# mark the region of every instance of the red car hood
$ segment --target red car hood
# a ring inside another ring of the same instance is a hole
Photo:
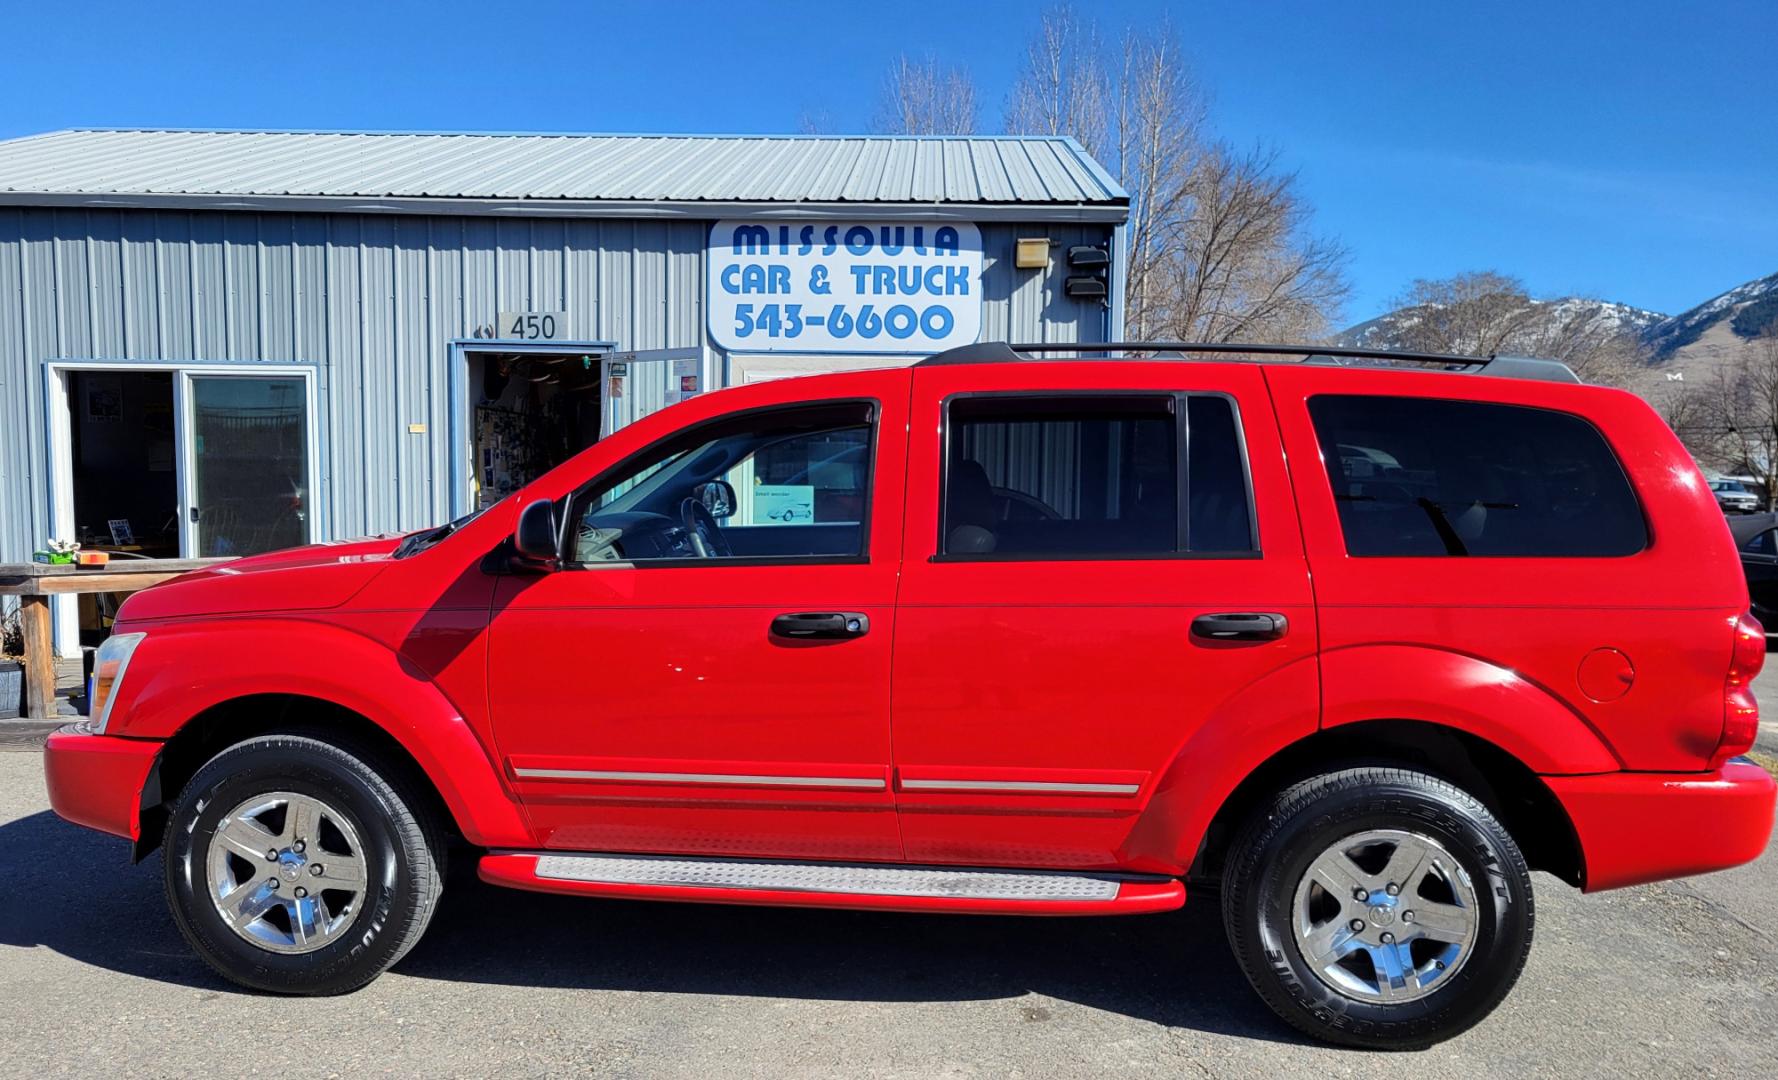
[[[314,610],[336,607],[348,600],[389,564],[389,554],[400,540],[396,535],[318,544],[245,557],[192,572],[130,596],[118,613],[119,622],[247,612]]]

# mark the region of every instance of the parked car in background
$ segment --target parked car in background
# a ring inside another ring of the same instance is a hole
[[[1732,517],[1729,526],[1738,548],[1749,594],[1752,614],[1769,628],[1778,628],[1778,513],[1761,513]]]
[[[419,533],[252,556],[132,595],[97,658],[91,720],[52,735],[44,758],[51,803],[64,818],[163,849],[167,900],[196,954],[240,985],[301,995],[354,991],[403,957],[435,911],[448,853],[466,852],[490,884],[580,896],[955,913],[1118,915],[1173,910],[1199,889],[1219,903],[1233,954],[1260,997],[1288,1023],[1330,1042],[1374,1048],[1423,1048],[1476,1024],[1506,996],[1527,961],[1535,923],[1532,868],[1590,892],[1739,865],[1763,852],[1774,821],[1774,778],[1743,758],[1759,727],[1750,685],[1766,655],[1729,534],[1688,452],[1647,403],[1549,363],[1275,346],[1011,346],[969,345],[906,367],[754,383],[696,397],[626,426],[481,514]],[[809,497],[810,515],[754,521],[737,496],[752,476]],[[1599,962],[1621,966],[1625,993],[1646,993],[1646,972],[1604,940]],[[1088,350],[1117,358],[1031,362],[1033,354]]]
[[[1727,514],[1743,514],[1752,513],[1760,509],[1761,502],[1758,496],[1751,492],[1739,481],[1725,478],[1712,481],[1710,486],[1719,507]]]

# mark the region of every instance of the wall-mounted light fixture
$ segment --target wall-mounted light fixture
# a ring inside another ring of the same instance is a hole
[[[1048,267],[1050,240],[1044,237],[1020,238],[1016,240],[1015,266],[1020,269],[1042,269]]]
[[[1081,245],[1069,247],[1068,260],[1070,273],[1064,284],[1064,292],[1068,297],[1084,300],[1098,299],[1104,301],[1108,297],[1109,253],[1105,246]]]

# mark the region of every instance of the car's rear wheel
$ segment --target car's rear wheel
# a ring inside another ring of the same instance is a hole
[[[1534,919],[1531,885],[1524,858],[1510,836],[1478,799],[1439,778],[1394,768],[1355,768],[1312,778],[1287,789],[1242,833],[1226,865],[1223,890],[1224,917],[1232,948],[1251,983],[1274,1012],[1305,1032],[1335,1043],[1377,1049],[1421,1049],[1464,1031],[1490,1013],[1511,989],[1529,955]]]
[[[436,905],[442,883],[442,845],[418,801],[357,753],[302,735],[268,735],[228,747],[202,768],[177,797],[165,840],[165,888],[176,923],[195,951],[224,977],[248,987],[281,993],[328,994],[356,990],[399,960],[418,941]]]

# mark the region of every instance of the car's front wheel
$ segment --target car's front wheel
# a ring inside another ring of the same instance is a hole
[[[1256,990],[1274,1011],[1301,1030],[1331,1042],[1374,1049],[1420,1049],[1462,1032],[1490,1013],[1513,986],[1529,954],[1534,920],[1531,884],[1524,858],[1506,830],[1480,801],[1461,789],[1427,774],[1392,768],[1356,768],[1314,777],[1287,789],[1245,830],[1227,862],[1223,889],[1225,925],[1236,957]]]
[[[358,989],[400,959],[418,941],[436,905],[442,882],[440,840],[414,800],[359,755],[325,741],[300,735],[268,735],[228,747],[200,769],[179,795],[171,814],[164,846],[166,894],[176,923],[195,951],[224,977],[254,989],[297,994],[332,994]]]

